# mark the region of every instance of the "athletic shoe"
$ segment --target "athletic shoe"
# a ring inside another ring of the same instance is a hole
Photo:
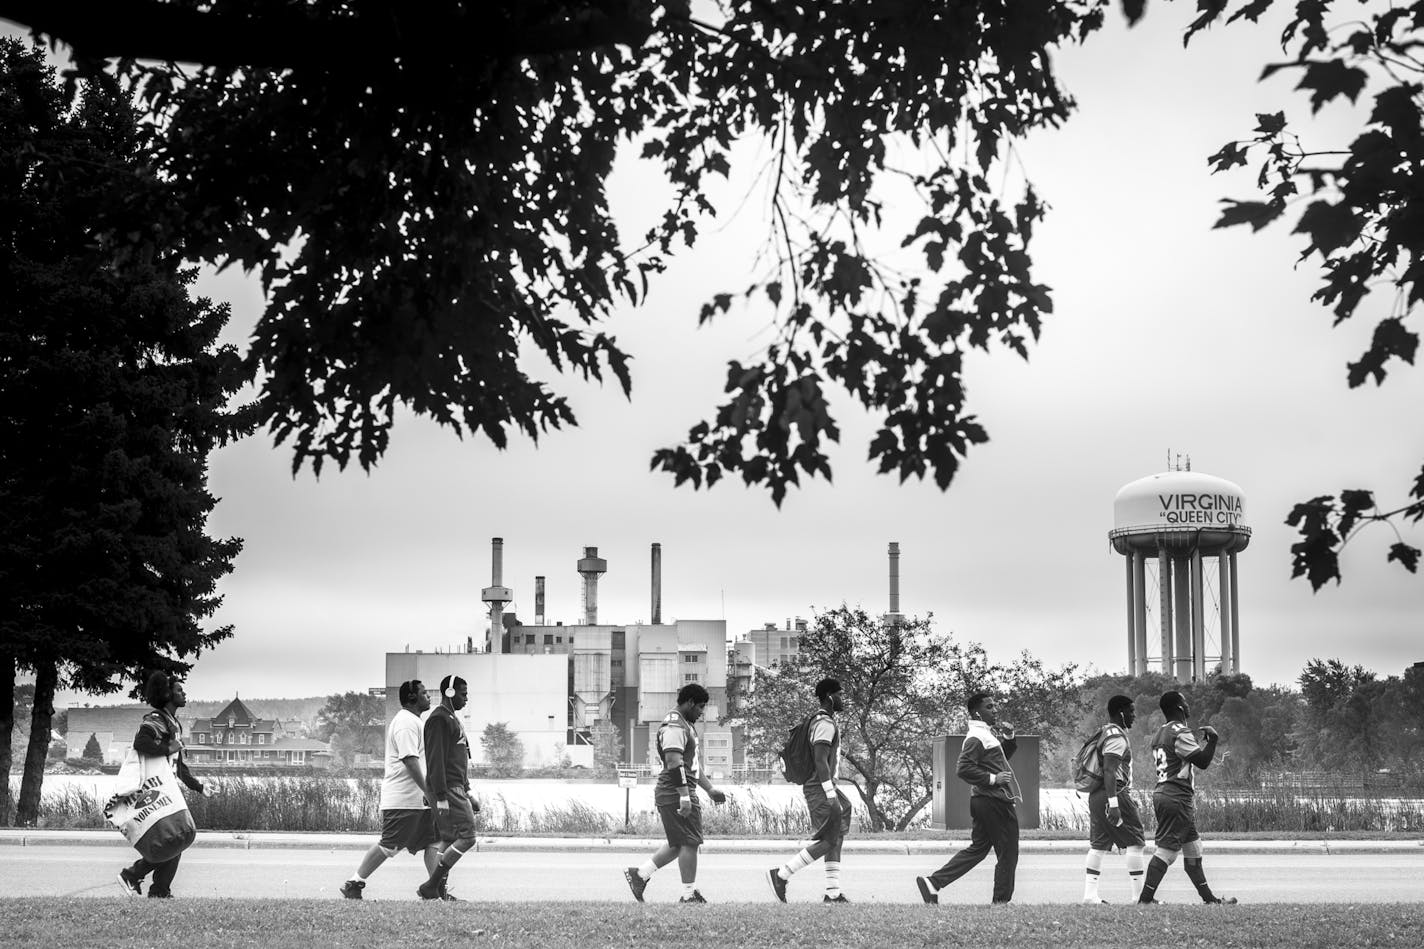
[[[838,903],[847,904],[851,902],[843,893],[833,897],[826,895],[823,898],[823,903]]]
[[[642,878],[636,867],[629,867],[624,870],[625,878],[635,899],[640,902],[644,902],[644,893],[648,885],[649,881]]]
[[[700,892],[695,889],[691,895],[682,897],[677,901],[680,903],[705,903],[707,902]]]
[[[1218,897],[1214,897],[1213,899],[1204,901],[1209,904],[1232,905],[1237,904],[1237,899],[1233,897],[1228,897],[1224,898]]]
[[[915,879],[917,887],[924,902],[928,904],[938,904],[938,896],[926,877],[918,876]]]
[[[429,880],[417,887],[417,893],[423,901],[441,900],[443,887],[441,883]]]
[[[340,891],[343,898],[350,899],[359,900],[363,898],[362,892],[365,886],[365,881],[355,880],[346,880],[342,886]]]
[[[148,895],[149,898],[172,898],[173,894],[168,890],[158,890],[152,887],[151,886]]]
[[[779,872],[779,868],[772,868],[766,872],[766,877],[776,899],[783,903],[787,902],[786,895],[788,881],[781,878]]]
[[[123,890],[126,897],[138,897],[142,895],[141,884],[141,879],[134,874],[127,868],[122,868],[117,875],[117,880]]]

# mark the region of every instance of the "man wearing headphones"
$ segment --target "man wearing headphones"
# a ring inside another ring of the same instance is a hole
[[[379,842],[366,853],[355,873],[341,888],[342,897],[361,900],[366,878],[388,859],[404,849],[413,854],[423,851],[427,873],[434,873],[440,854],[433,818],[426,800],[427,788],[424,773],[424,750],[423,729],[420,715],[430,709],[429,693],[418,679],[401,683],[399,690],[400,710],[396,712],[387,729],[385,745],[385,771],[381,792],[382,833]]]
[[[445,888],[449,870],[475,844],[475,805],[472,801],[469,785],[469,743],[462,723],[455,713],[464,708],[469,700],[466,680],[449,674],[440,680],[441,702],[429,713],[424,726],[427,790],[434,809],[436,828],[445,846],[427,881],[417,888],[418,895],[425,900],[456,900]]]

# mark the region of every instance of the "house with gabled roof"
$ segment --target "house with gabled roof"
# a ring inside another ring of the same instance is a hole
[[[328,743],[298,735],[278,719],[264,719],[253,713],[237,696],[212,718],[195,719],[189,728],[185,756],[192,765],[254,767],[330,767],[332,757]]]

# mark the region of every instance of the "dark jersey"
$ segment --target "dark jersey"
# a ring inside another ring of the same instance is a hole
[[[1173,721],[1165,723],[1157,732],[1153,739],[1152,748],[1157,781],[1156,792],[1181,800],[1190,801],[1194,793],[1194,767],[1187,759],[1198,751],[1200,747],[1195,735],[1186,723]]]
[[[692,727],[678,711],[674,710],[665,717],[656,734],[655,743],[656,751],[664,766],[655,784],[655,804],[675,804],[680,796],[680,788],[693,786],[700,775],[700,761],[696,734]],[[666,767],[666,755],[674,750],[682,755],[683,768],[679,769]],[[697,802],[695,793],[692,801]]]
[[[425,748],[427,785],[433,801],[446,800],[447,787],[468,788],[469,743],[461,720],[444,704],[434,708],[427,717],[423,731]]]

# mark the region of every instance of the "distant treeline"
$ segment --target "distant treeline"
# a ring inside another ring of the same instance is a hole
[[[1424,663],[1414,665],[1397,676],[1378,677],[1377,673],[1333,659],[1310,659],[1298,678],[1299,690],[1278,687],[1256,688],[1248,675],[1212,675],[1203,683],[1179,684],[1157,673],[1138,677],[1103,675],[1085,680],[1083,692],[1087,704],[1075,734],[1086,738],[1102,719],[1107,700],[1116,693],[1134,697],[1138,719],[1130,734],[1137,784],[1151,780],[1151,738],[1164,721],[1157,700],[1168,689],[1179,689],[1189,701],[1192,726],[1212,725],[1222,736],[1216,763],[1199,780],[1206,786],[1236,787],[1254,785],[1285,772],[1311,772],[1361,776],[1364,783],[1382,786],[1419,782],[1424,775]],[[1066,781],[1069,758],[1078,746],[1072,738],[1050,751],[1044,780]]]

